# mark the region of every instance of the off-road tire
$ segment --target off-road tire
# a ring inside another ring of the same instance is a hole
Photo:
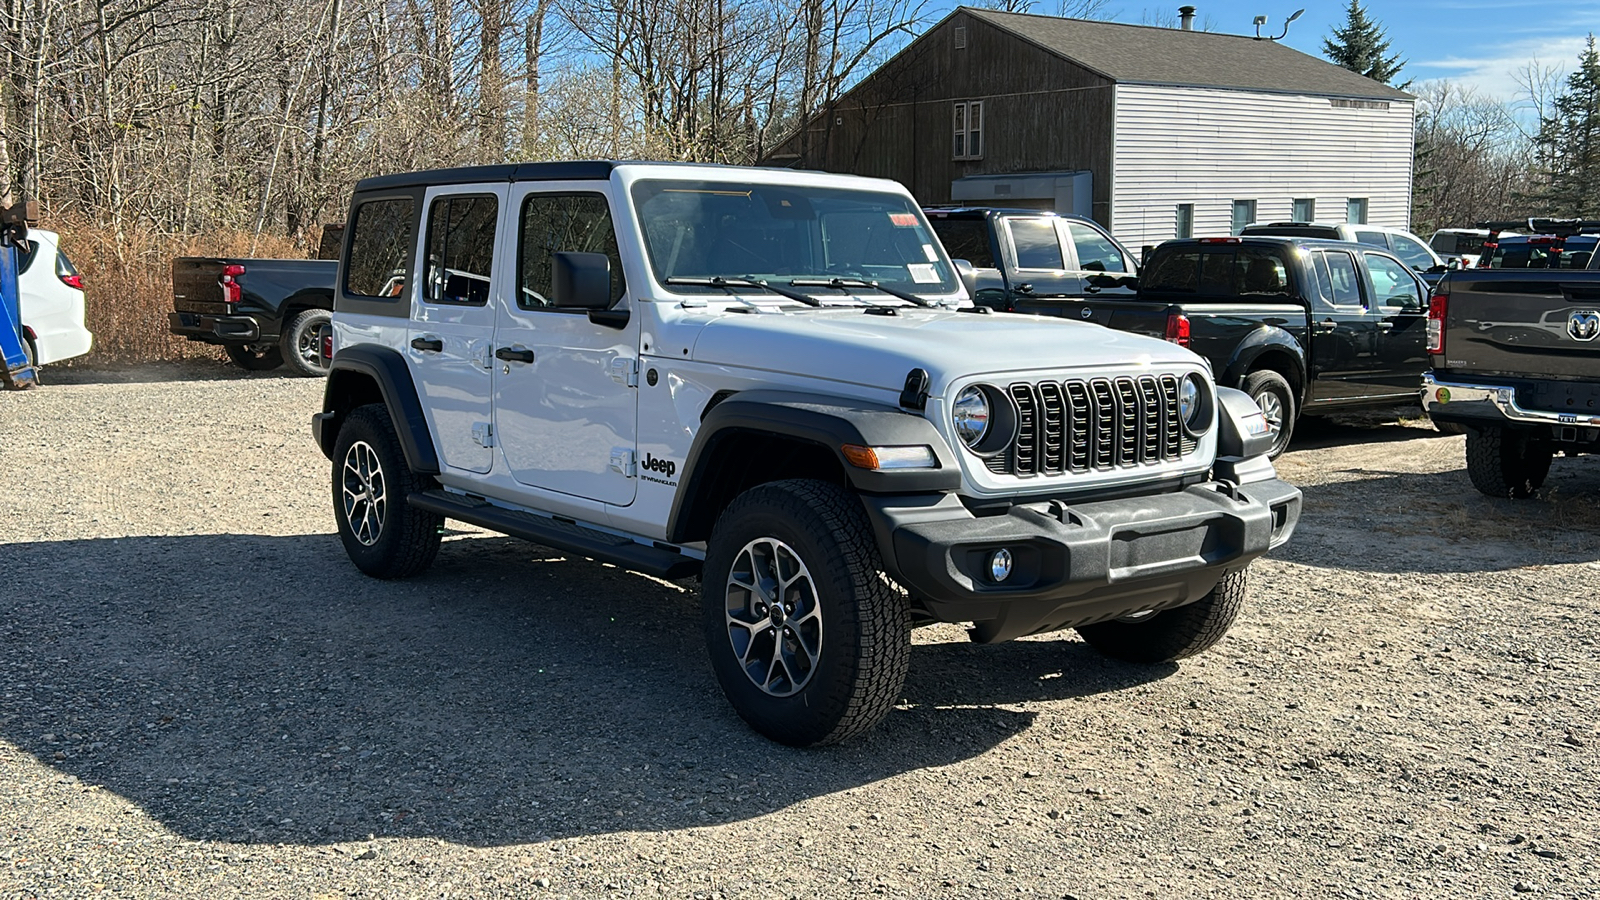
[[[326,377],[328,370],[322,359],[319,336],[321,327],[331,322],[331,312],[321,309],[311,309],[300,312],[290,319],[283,332],[279,348],[284,362],[291,371],[306,377]]]
[[[1445,422],[1432,420],[1433,427],[1440,433],[1447,435],[1464,435],[1469,431],[1468,427],[1457,422]]]
[[[1261,370],[1252,373],[1243,380],[1240,389],[1252,398],[1275,427],[1274,441],[1268,452],[1269,459],[1276,459],[1286,451],[1293,434],[1297,411],[1293,390],[1283,376],[1273,370]],[[1267,414],[1275,403],[1280,412],[1276,414]],[[1280,421],[1273,422],[1274,417]]]
[[[1137,620],[1115,620],[1077,628],[1085,641],[1104,655],[1124,661],[1139,663],[1171,662],[1199,654],[1213,647],[1223,638],[1243,606],[1247,593],[1247,568],[1226,574],[1211,591],[1199,600],[1183,606],[1158,612]]]
[[[911,621],[905,595],[886,577],[873,533],[858,499],[841,487],[815,480],[784,480],[754,487],[737,497],[719,517],[709,542],[702,586],[705,632],[712,669],[734,709],[754,730],[779,743],[800,747],[834,744],[863,734],[883,719],[899,697],[909,666]],[[728,587],[733,566],[753,543],[765,540],[782,541],[810,573],[810,582],[821,618],[820,654],[805,683],[788,696],[777,696],[755,683],[740,664],[730,632]]]
[[[386,407],[374,403],[351,411],[339,431],[332,466],[332,496],[339,535],[351,560],[364,573],[383,580],[410,577],[425,571],[435,558],[441,541],[443,517],[408,505],[409,494],[435,487],[433,478],[415,474],[408,466]],[[363,530],[360,522],[353,525],[347,513],[346,492],[347,468],[368,457],[375,463],[384,498],[381,511],[377,513],[377,527]]]
[[[251,371],[269,371],[279,368],[283,363],[283,357],[279,346],[273,346],[265,350],[257,350],[258,345],[226,344],[223,348],[232,362],[242,368]]]
[[[1472,483],[1482,494],[1499,498],[1524,499],[1532,496],[1547,478],[1553,453],[1550,442],[1541,436],[1527,430],[1491,426],[1470,428],[1467,433],[1466,448],[1467,472]]]

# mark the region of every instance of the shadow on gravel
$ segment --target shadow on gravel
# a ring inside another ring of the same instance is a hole
[[[300,378],[285,367],[263,372],[251,372],[220,360],[204,359],[132,364],[124,366],[101,365],[69,366],[46,366],[42,372],[42,386],[67,385],[185,382],[192,381],[233,381],[259,379]]]
[[[0,601],[0,735],[49,766],[125,797],[186,838],[217,841],[323,843],[407,834],[487,846],[628,830],[665,830],[744,820],[814,797],[977,756],[1030,727],[1034,714],[995,706],[1117,690],[1171,673],[1107,662],[1074,641],[1028,641],[998,646],[918,645],[904,705],[861,743],[818,751],[784,749],[751,733],[727,706],[705,663],[694,592],[522,542],[488,537],[447,542],[427,576],[406,582],[377,582],[354,571],[334,536],[210,535],[0,545],[0,565],[12,587]]]
[[[1290,452],[1333,447],[1395,442],[1424,438],[1446,438],[1451,436],[1437,431],[1427,422],[1419,407],[1397,407],[1393,410],[1306,416],[1297,420],[1289,448]],[[1398,421],[1403,415],[1407,422]]]
[[[1362,472],[1363,477],[1339,482],[1301,486],[1305,503],[1295,537],[1272,554],[1273,558],[1312,566],[1368,572],[1413,573],[1457,573],[1499,571],[1527,566],[1596,561],[1600,553],[1600,456],[1555,459],[1545,484],[1536,497],[1524,500],[1497,499],[1480,494],[1472,485],[1464,469],[1437,473]]]

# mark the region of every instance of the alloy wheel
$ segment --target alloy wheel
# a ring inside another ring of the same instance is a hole
[[[357,441],[351,445],[345,456],[342,480],[343,511],[351,532],[357,541],[365,546],[374,546],[381,534],[387,509],[386,480],[375,449],[364,441]]]
[[[734,559],[725,588],[725,618],[727,634],[738,663],[750,681],[767,694],[778,697],[791,696],[804,688],[818,668],[822,649],[822,620],[815,582],[803,561],[791,546],[774,538],[759,538],[746,544]]]

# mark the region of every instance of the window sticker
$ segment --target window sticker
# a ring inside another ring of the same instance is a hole
[[[933,244],[923,243],[922,248],[927,260],[931,263],[937,263],[939,258]]]
[[[939,283],[941,280],[935,266],[931,264],[909,264],[907,268],[913,282],[918,284],[933,283]]]
[[[916,216],[911,213],[888,213],[889,217],[893,225],[897,227],[916,227],[918,223]]]

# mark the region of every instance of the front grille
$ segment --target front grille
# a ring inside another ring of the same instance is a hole
[[[1183,433],[1178,416],[1179,376],[1169,374],[1012,384],[1005,390],[1015,404],[1018,419],[1016,437],[1011,446],[984,460],[991,472],[1025,477],[1077,473],[1175,461],[1195,449],[1197,442]]]

